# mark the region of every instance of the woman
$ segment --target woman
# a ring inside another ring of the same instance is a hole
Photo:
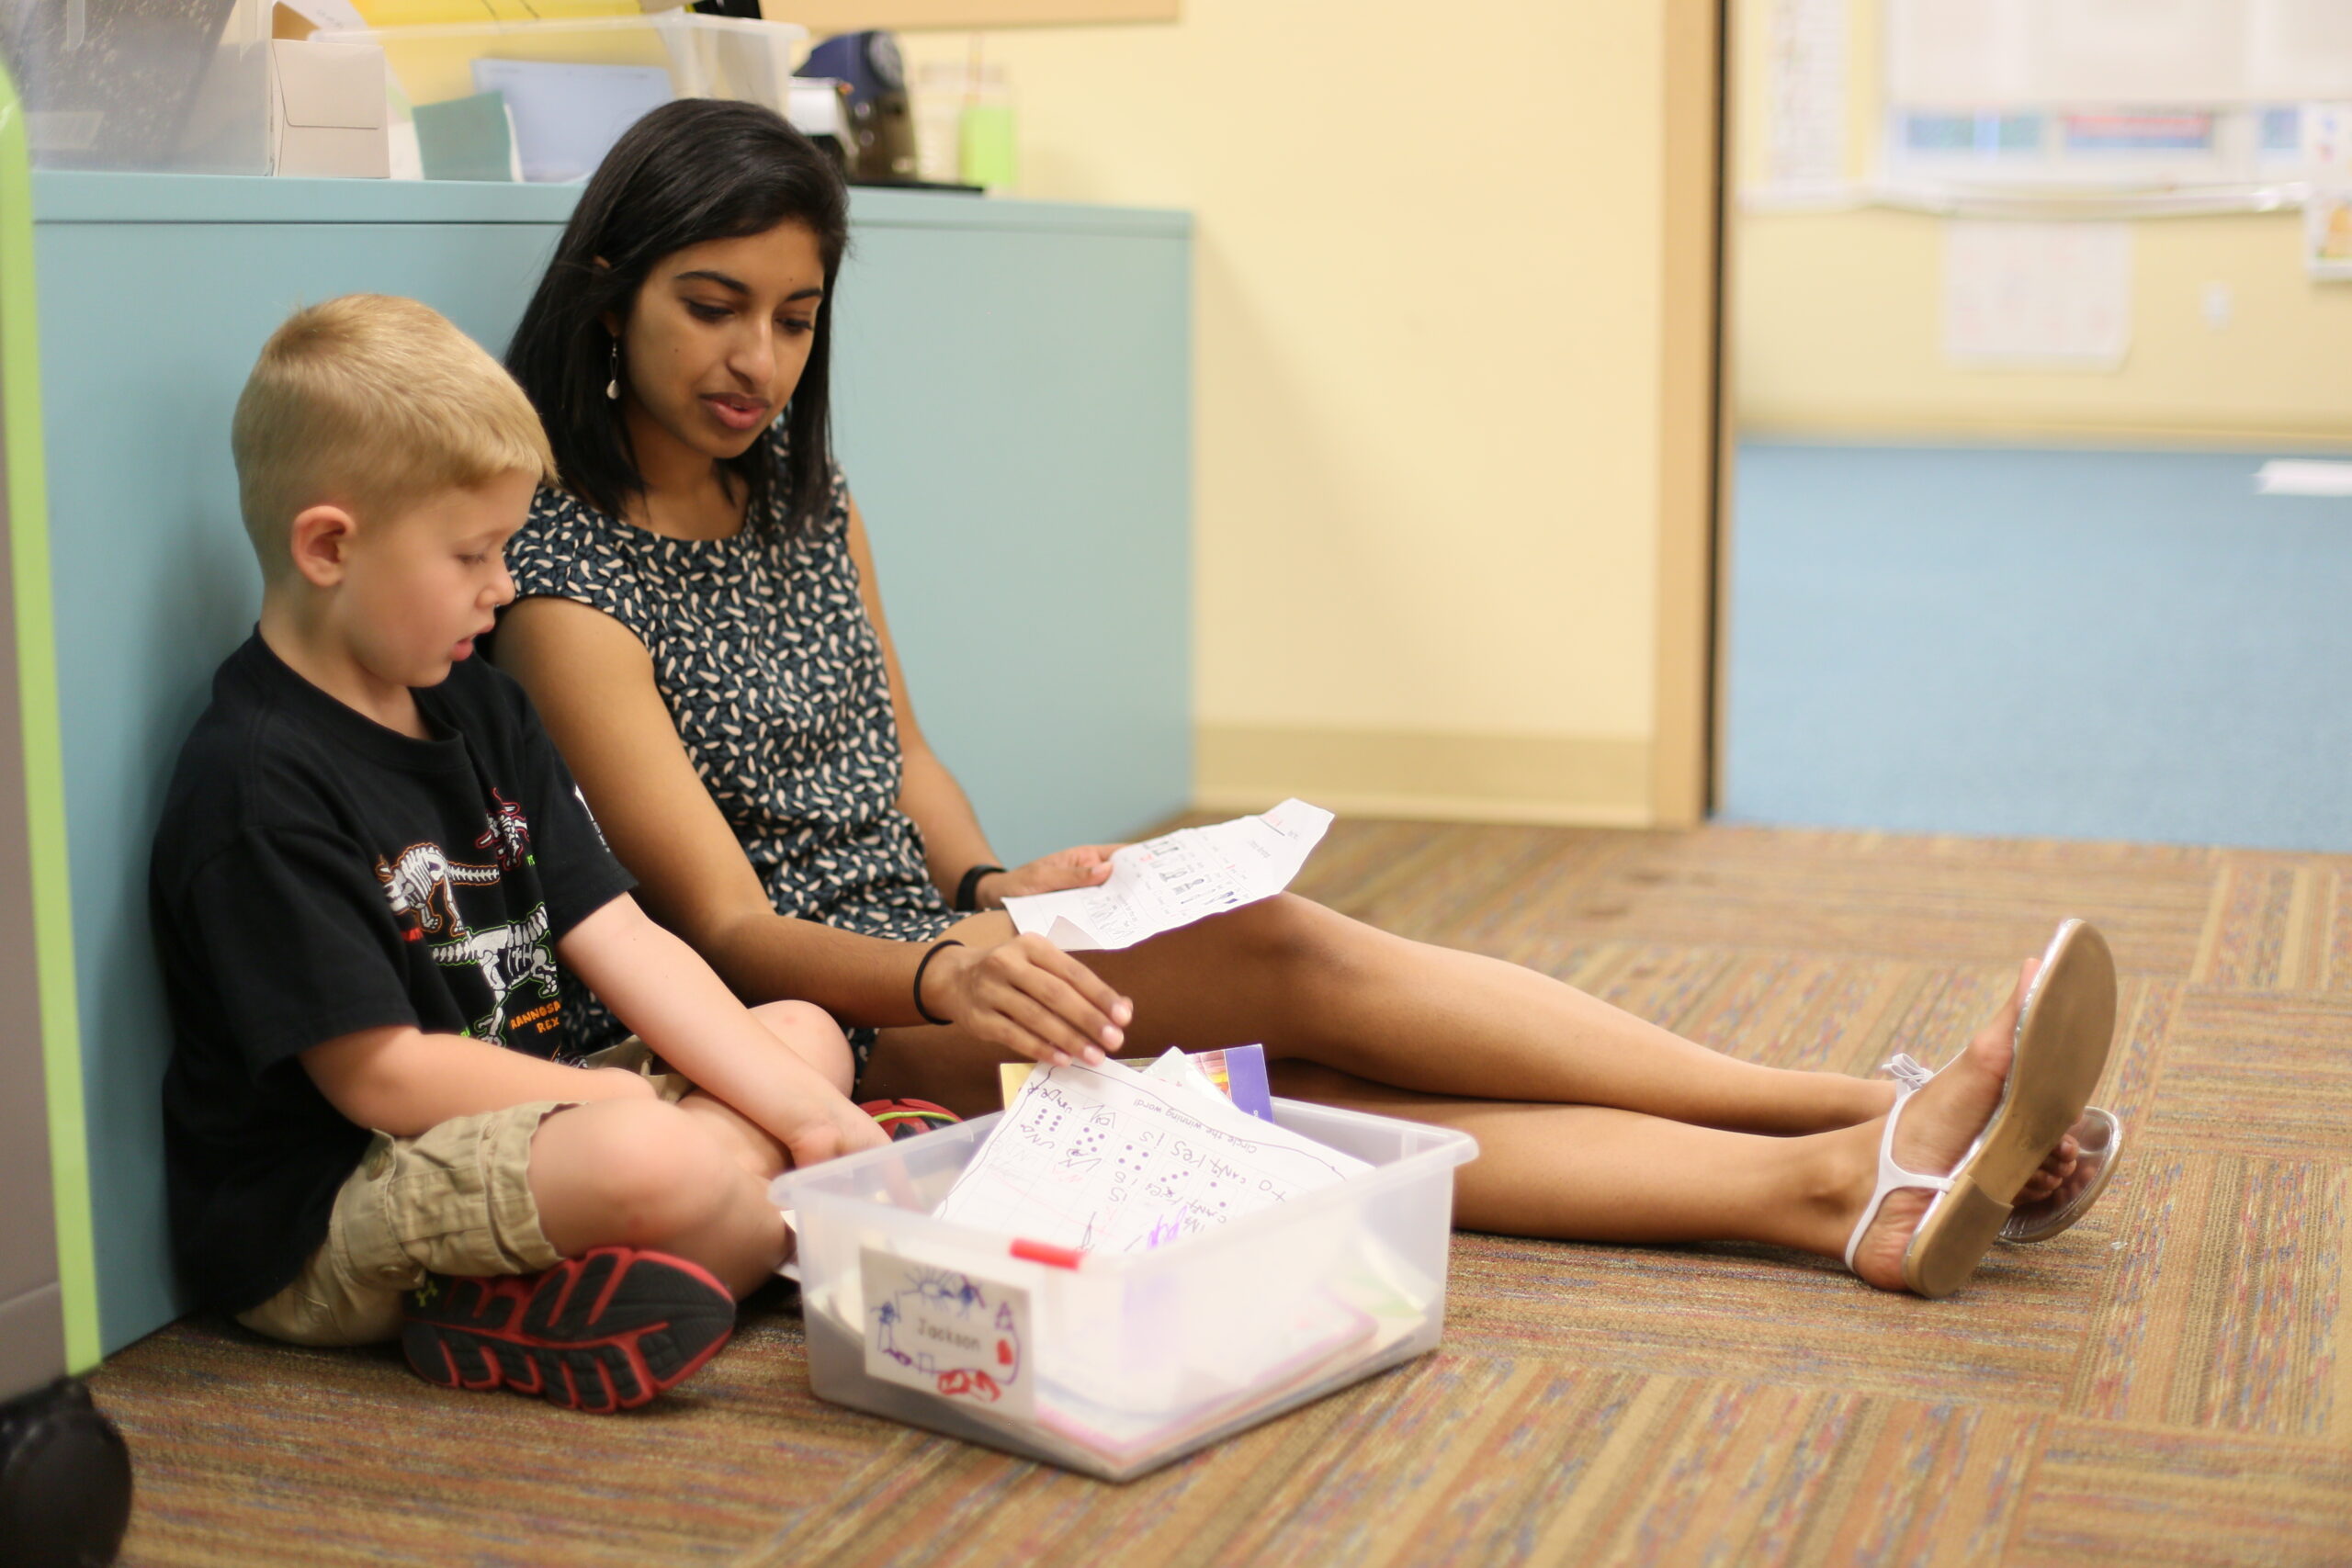
[[[1926,1088],[1761,1067],[1700,1047],[1530,970],[1396,938],[1288,895],[1083,961],[1012,931],[1002,898],[1102,881],[1109,847],[1091,845],[1000,871],[967,800],[918,728],[883,617],[864,524],[827,449],[828,323],[846,232],[845,196],[819,153],[772,113],[740,104],[687,100],[650,114],[621,140],[589,185],[511,346],[508,364],[546,420],[566,487],[543,491],[512,551],[518,597],[503,620],[496,658],[527,685],[647,904],[751,999],[808,998],[861,1031],[861,1093],[923,1096],[973,1111],[992,1100],[996,1063],[1263,1041],[1283,1092],[1464,1127],[1483,1149],[1457,1186],[1457,1218],[1471,1228],[1596,1240],[1750,1239],[1842,1257],[1873,1285],[1944,1292],[1964,1279],[1993,1237],[1982,1221],[1922,1223],[1935,1181],[1980,1145],[1963,1185],[2004,1211],[2011,1199],[2044,1204],[2041,1225],[2080,1213],[2094,1175],[2067,1134],[2104,1061],[2107,1035],[2041,1006],[2011,1059],[2025,990]],[[2095,934],[2066,947],[2049,990],[2097,992]],[[1931,1184],[1883,1174],[1883,1152]]]

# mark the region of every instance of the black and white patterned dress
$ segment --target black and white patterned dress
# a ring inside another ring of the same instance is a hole
[[[553,487],[542,487],[506,555],[518,597],[560,597],[587,604],[617,619],[649,649],[658,686],[692,761],[779,912],[870,935],[916,942],[934,938],[956,919],[926,873],[920,829],[897,806],[902,760],[881,643],[859,597],[859,575],[849,547],[848,489],[835,465],[827,505],[798,530],[789,526],[780,492],[733,537],[705,541],[664,537],[607,514]],[[602,1008],[589,1008],[584,1052],[616,1042],[624,1032]]]

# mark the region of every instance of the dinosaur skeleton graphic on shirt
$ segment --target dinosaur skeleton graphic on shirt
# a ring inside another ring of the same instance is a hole
[[[515,922],[468,933],[458,941],[433,947],[435,961],[447,966],[476,965],[494,998],[490,1011],[473,1021],[468,1032],[481,1039],[498,1041],[505,1029],[512,998],[526,986],[535,987],[542,999],[555,1000],[560,993],[560,973],[546,941],[549,918],[542,902]]]
[[[530,853],[530,835],[528,819],[519,804],[508,800],[493,787],[494,808],[484,832],[473,840],[474,848],[494,850],[497,863],[501,868],[511,870],[526,863]]]
[[[410,844],[393,862],[379,858],[374,868],[397,922],[411,930],[411,940],[434,939],[429,944],[435,962],[446,966],[476,968],[491,994],[492,1007],[469,1024],[469,1032],[481,1039],[500,1040],[511,1014],[510,1000],[527,986],[549,1002],[559,998],[560,975],[548,942],[548,918],[543,902],[515,921],[478,931],[469,927],[457,905],[457,887],[493,886],[529,858],[529,828],[522,807],[493,792],[496,807],[474,846],[495,850],[496,863],[486,865],[451,860],[436,843]]]
[[[428,841],[407,846],[393,863],[378,858],[374,870],[385,891],[396,920],[413,916],[426,934],[465,936],[468,929],[455,904],[455,886],[492,886],[501,880],[502,869],[498,864],[480,865],[449,860],[438,845]]]

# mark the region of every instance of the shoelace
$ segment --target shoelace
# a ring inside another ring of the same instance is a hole
[[[1883,1069],[1896,1078],[1907,1090],[1915,1092],[1925,1087],[1934,1075],[1933,1071],[1921,1064],[1906,1053],[1897,1053],[1884,1065]]]

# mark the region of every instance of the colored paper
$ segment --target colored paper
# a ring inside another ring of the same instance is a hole
[[[505,182],[520,177],[512,131],[503,94],[489,92],[435,104],[416,105],[413,112],[424,179]]]
[[[1272,1100],[1262,1045],[1253,1044],[1187,1055],[1172,1046],[1144,1071],[1147,1077],[1171,1081],[1191,1081],[1204,1092],[1212,1092],[1261,1121],[1273,1122]],[[1001,1102],[1009,1109],[1037,1066],[1031,1061],[1000,1065]]]
[[[2352,282],[2352,185],[2314,185],[2305,201],[2304,246],[2307,273],[2316,281]]]
[[[371,28],[495,22],[520,23],[639,16],[644,9],[637,0],[351,0],[351,4]]]

